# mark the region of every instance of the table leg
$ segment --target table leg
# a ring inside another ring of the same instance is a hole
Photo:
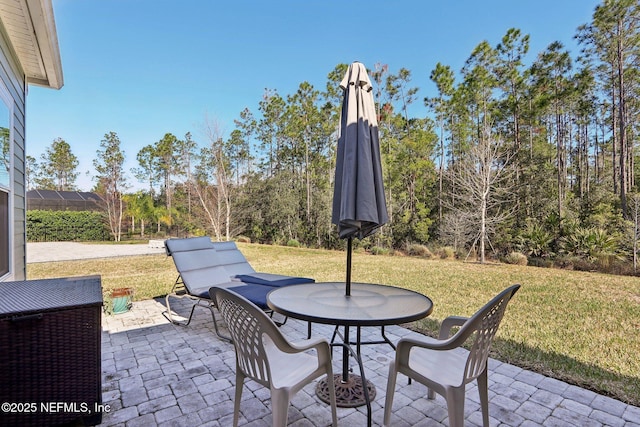
[[[342,382],[345,383],[348,381],[349,373],[349,360],[348,362],[349,354],[348,344],[349,342],[349,327],[345,325],[344,330],[344,336],[346,337],[344,341],[348,345],[343,346],[343,359],[342,363],[343,367],[342,378]]]
[[[343,349],[343,372],[334,376],[334,381],[336,396],[337,406],[342,407],[355,407],[367,405],[367,412],[368,426],[371,427],[372,417],[371,400],[375,398],[376,392],[375,386],[370,382],[366,380],[362,359],[359,350],[360,346],[356,343],[358,350],[354,350],[348,338],[349,329],[345,326],[345,335],[340,334],[339,330],[333,335],[339,335],[343,342],[332,342],[330,346],[341,346]],[[326,379],[319,381],[316,387],[316,393],[320,399],[327,403],[330,402]],[[348,361],[349,355],[353,356],[357,361],[361,375],[349,374],[349,365]],[[360,333],[358,333],[358,342],[360,338]]]
[[[364,395],[367,408],[367,426],[371,427],[372,423],[372,418],[371,397],[369,392],[369,388],[372,387],[375,395],[375,388],[373,384],[369,384],[366,379],[363,365],[361,357],[359,351],[356,356],[360,370],[360,375],[363,386],[362,388]],[[358,348],[359,350],[359,343]],[[359,333],[359,327],[358,330]]]
[[[386,344],[390,345],[396,351],[396,346],[386,335],[385,326],[381,326],[381,340],[360,342],[360,345]],[[339,326],[336,326],[333,333],[330,343],[334,342],[339,330]],[[351,341],[350,344],[352,345],[357,344],[357,341]],[[359,329],[362,327],[358,327]]]

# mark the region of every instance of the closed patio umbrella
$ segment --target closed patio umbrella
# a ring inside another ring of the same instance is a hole
[[[332,223],[337,225],[339,237],[348,239],[347,256],[346,295],[350,296],[352,243],[353,236],[362,239],[370,235],[388,221],[381,166],[378,127],[371,82],[364,65],[358,61],[350,65],[340,85],[344,92],[337,150],[332,216]]]
[[[364,64],[355,62],[350,65],[340,85],[344,92],[338,141],[332,214],[332,223],[337,225],[339,237],[348,239],[347,252],[345,297],[351,299],[351,266],[353,237],[363,239],[373,233],[388,221],[382,174],[377,120],[371,82]],[[350,342],[349,327],[344,325],[343,367],[342,378],[335,383],[338,406],[356,406],[366,403],[368,410],[368,425],[371,425],[371,398],[375,396],[375,386],[360,376],[349,374],[347,346]]]

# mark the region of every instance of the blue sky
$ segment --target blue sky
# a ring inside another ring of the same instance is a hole
[[[30,86],[27,101],[27,154],[39,159],[55,138],[64,138],[80,161],[78,187],[88,191],[94,183],[92,161],[105,134],[112,131],[118,134],[125,152],[127,170],[136,166],[136,154],[144,146],[160,140],[166,132],[181,138],[189,131],[197,142],[206,143],[203,125],[207,120],[217,122],[226,137],[233,129],[233,121],[245,107],[256,113],[265,88],[275,89],[283,96],[293,93],[304,80],[323,90],[329,74],[337,64],[361,61],[370,69],[377,63],[387,64],[393,74],[403,67],[412,71],[412,85],[421,88],[411,114],[416,117],[427,115],[421,99],[436,94],[428,75],[439,61],[458,72],[475,46],[485,39],[494,47],[509,28],[518,28],[530,37],[529,63],[553,41],[561,41],[575,56],[578,52],[573,38],[579,25],[590,22],[594,8],[601,2],[594,0],[422,0],[402,1],[380,0],[361,1],[337,0],[237,0],[225,1],[191,0],[53,0],[65,84],[60,91]]]

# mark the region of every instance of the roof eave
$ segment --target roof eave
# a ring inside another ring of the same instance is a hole
[[[23,74],[27,84],[59,89],[63,86],[63,75],[54,14],[51,0],[0,0],[0,26],[9,45],[10,53],[15,59]]]
[[[47,87],[55,89],[59,89],[64,85],[61,58],[59,48],[53,8],[51,0],[27,0],[28,7],[36,38],[36,46],[39,46],[40,54],[45,71],[46,78],[27,77],[27,83]]]

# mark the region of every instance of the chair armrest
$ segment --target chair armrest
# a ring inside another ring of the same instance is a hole
[[[329,342],[324,338],[319,338],[321,337],[295,342],[289,342],[282,336],[280,336],[276,339],[272,339],[275,337],[271,337],[273,342],[278,350],[283,353],[294,354],[309,351],[307,350],[315,349],[319,355],[321,354],[330,359],[330,349]]]
[[[429,338],[429,339],[423,339],[403,338],[398,342],[396,352],[397,360],[408,360],[410,350],[414,347],[418,347],[440,351],[453,349],[459,347],[465,339],[458,334],[449,337],[452,328],[458,326],[462,326],[467,322],[468,318],[459,316],[449,316],[443,320],[439,331],[439,335],[438,339]]]
[[[457,342],[452,339],[442,340],[434,339],[432,338],[427,341],[422,339],[406,338],[402,338],[397,342],[396,357],[396,361],[401,360],[408,361],[410,352],[413,347],[417,347],[441,351],[454,349],[458,347]]]
[[[449,338],[452,328],[458,326],[462,326],[469,318],[458,316],[450,316],[443,320],[440,328],[439,333],[438,339],[445,340]]]
[[[464,337],[457,333],[450,337],[452,327],[462,327],[469,319],[461,316],[449,316],[442,321],[437,339],[428,337],[424,339],[403,338],[397,343],[396,360],[408,360],[409,354],[413,347],[419,347],[434,350],[444,351],[454,349],[460,346],[464,341]]]
[[[327,339],[318,337],[313,339],[305,340],[297,342],[293,342],[289,343],[289,344],[293,350],[294,348],[295,352],[300,352],[309,350],[323,345],[323,343],[328,345]]]

